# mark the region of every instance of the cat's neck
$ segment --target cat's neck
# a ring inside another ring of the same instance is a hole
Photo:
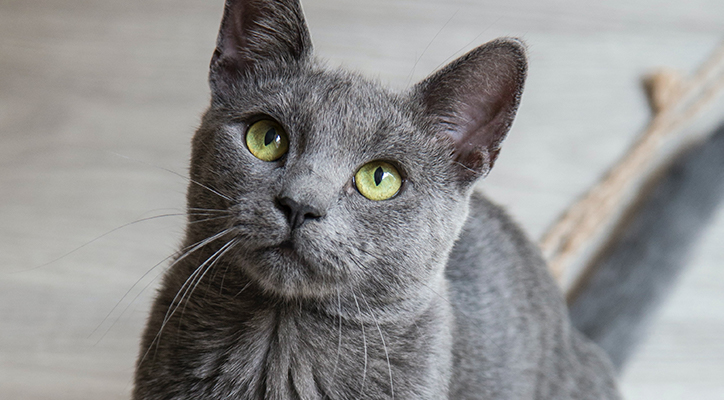
[[[217,373],[214,377],[223,385],[249,388],[256,395],[263,393],[266,398],[324,398],[324,394],[337,393],[331,398],[389,398],[394,390],[399,394],[407,391],[409,398],[441,398],[447,387],[453,323],[444,285],[428,288],[436,293],[410,301],[373,299],[354,291],[327,299],[302,300],[281,298],[264,292],[232,265],[218,263],[216,275],[210,270],[184,309],[183,325],[187,331],[178,333],[215,344],[216,350],[211,362],[209,346],[199,349],[195,363],[211,363],[222,370],[228,365],[236,368],[233,373]],[[197,266],[190,262],[176,271],[181,275],[190,275]],[[413,388],[429,387],[426,393],[409,392]],[[172,292],[179,289],[168,286],[165,290]],[[440,397],[428,397],[430,392]]]

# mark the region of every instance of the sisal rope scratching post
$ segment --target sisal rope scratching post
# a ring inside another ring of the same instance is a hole
[[[608,224],[614,216],[624,196],[634,183],[640,180],[649,169],[657,153],[661,150],[666,139],[672,139],[672,134],[697,116],[724,91],[724,43],[723,42],[691,78],[686,79],[676,72],[669,70],[660,70],[646,79],[645,84],[654,115],[650,123],[637,140],[622,158],[584,195],[571,205],[543,236],[539,244],[554,276],[560,282],[566,269],[575,259]]]

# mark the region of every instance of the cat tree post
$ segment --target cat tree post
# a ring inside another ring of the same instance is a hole
[[[622,206],[625,195],[633,189],[636,183],[642,182],[652,172],[651,164],[666,143],[676,137],[675,132],[681,135],[681,128],[687,125],[718,97],[724,89],[724,43],[722,43],[692,77],[687,80],[671,70],[661,70],[649,77],[645,82],[649,99],[654,115],[648,126],[629,150],[603,177],[600,181],[568,208],[543,236],[539,243],[553,276],[561,283],[567,269],[591,244],[612,221]]]

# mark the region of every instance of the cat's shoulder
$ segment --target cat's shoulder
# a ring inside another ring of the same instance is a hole
[[[537,254],[538,250],[521,227],[507,212],[503,207],[490,200],[480,190],[474,190],[471,196],[469,206],[469,214],[458,241],[459,245],[469,246],[473,245],[478,246],[482,245],[486,247],[494,246],[503,246],[502,250],[512,247],[516,253],[520,251]]]
[[[494,279],[501,285],[511,287],[519,287],[522,296],[527,296],[531,294],[522,282],[538,282],[534,291],[556,292],[557,289],[547,269],[547,265],[537,245],[529,239],[526,233],[508,214],[505,209],[486,198],[482,193],[476,191],[471,195],[468,217],[451,253],[446,269],[446,275],[453,285],[476,285],[482,282],[490,285]]]

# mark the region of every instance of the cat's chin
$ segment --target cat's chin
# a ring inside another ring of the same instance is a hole
[[[245,255],[243,265],[246,272],[266,291],[287,298],[322,298],[336,294],[338,281],[342,278],[329,269],[319,265],[305,257],[293,240],[287,239],[277,245],[260,248],[249,252]]]

